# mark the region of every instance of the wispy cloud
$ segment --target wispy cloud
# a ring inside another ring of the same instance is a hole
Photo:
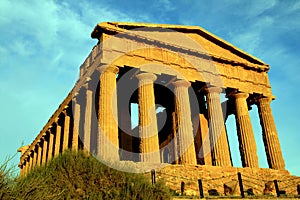
[[[0,76],[0,97],[1,95],[0,104],[1,113],[0,120],[6,126],[0,126],[0,133],[1,148],[8,150],[6,151],[0,151],[0,157],[5,156],[7,152],[15,153],[21,142],[30,143],[65,97],[72,87],[78,75],[79,66],[97,41],[91,39],[90,34],[96,24],[101,21],[123,21],[121,20],[134,21],[129,16],[95,2],[81,1],[75,4],[73,1],[22,1],[17,4],[12,1],[5,0],[0,2],[0,28],[1,32],[0,47],[0,67],[1,71]]]

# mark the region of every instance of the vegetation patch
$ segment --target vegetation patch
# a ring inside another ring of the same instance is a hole
[[[51,199],[150,199],[171,199],[171,195],[168,189],[163,182],[158,182],[153,186],[148,178],[142,174],[128,173],[118,171],[108,167],[100,162],[92,156],[88,156],[82,151],[75,152],[67,151],[65,153],[55,158],[45,166],[37,167],[24,177],[13,178],[3,177],[4,174],[1,170],[0,179],[0,199]]]

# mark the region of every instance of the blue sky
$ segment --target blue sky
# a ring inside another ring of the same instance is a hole
[[[300,107],[298,103],[300,96],[298,89],[300,85],[299,67],[300,63],[300,1],[253,0],[249,1],[234,0],[226,1],[207,0],[173,1],[165,0],[143,1],[93,1],[41,1],[37,0],[25,1],[17,1],[1,0],[0,5],[0,108],[0,161],[9,155],[14,155],[17,149],[22,143],[27,144],[33,140],[73,86],[78,76],[79,67],[97,41],[90,38],[90,34],[96,24],[103,21],[124,21],[190,25],[198,25],[271,65],[269,76],[273,92],[277,99],[271,104],[287,169],[293,174],[300,175],[300,155],[298,157],[300,136],[300,124],[299,119]],[[256,106],[250,112],[257,142],[260,166],[267,167],[264,153]],[[240,165],[238,157],[236,140],[229,139],[233,146],[234,162],[236,166]],[[233,136],[235,129],[233,125],[228,132]],[[18,162],[19,154],[13,161]]]

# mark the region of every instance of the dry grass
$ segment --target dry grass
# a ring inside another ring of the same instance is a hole
[[[141,174],[134,174],[121,172],[108,167],[104,165],[91,156],[87,156],[82,152],[80,151],[76,153],[68,151],[54,159],[45,166],[39,167],[31,171],[27,176],[19,178],[4,177],[6,170],[0,171],[0,199],[52,199],[136,199],[170,199],[171,197],[169,190],[161,181],[154,186],[151,185],[150,180]],[[5,168],[2,164],[0,169]]]

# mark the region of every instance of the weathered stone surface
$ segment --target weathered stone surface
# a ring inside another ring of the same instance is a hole
[[[237,173],[240,172],[242,176],[245,193],[247,195],[247,190],[252,192],[256,195],[270,194],[275,195],[276,194],[273,183],[273,180],[278,180],[279,184],[279,188],[285,188],[288,194],[296,194],[297,185],[297,181],[300,181],[300,177],[291,176],[286,170],[278,170],[259,168],[247,168],[225,167],[214,166],[198,165],[194,166],[178,165],[165,165],[167,166],[156,171],[157,179],[164,179],[171,189],[180,193],[180,186],[182,181],[184,181],[186,191],[194,191],[194,193],[199,194],[198,185],[198,179],[202,179],[204,194],[209,196],[209,190],[216,190],[221,196],[230,195],[240,196],[240,192]]]
[[[138,85],[139,87],[138,92],[139,114],[139,122],[140,152],[140,161],[143,162],[160,163],[159,145],[158,136],[157,123],[155,103],[154,94],[154,88],[153,83],[156,79],[155,75],[151,73],[141,73],[137,75],[139,81]]]
[[[231,95],[233,96],[235,101],[236,115],[236,121],[239,140],[239,144],[242,162],[243,166],[246,167],[253,167],[257,168],[259,167],[258,163],[258,159],[256,149],[256,143],[254,137],[254,135],[250,118],[248,111],[248,108],[246,100],[247,99],[249,95],[244,93],[238,93]]]
[[[89,153],[91,150],[91,140],[92,122],[92,103],[93,91],[92,91],[87,88],[86,89],[86,96],[85,100],[86,106],[85,111],[84,122],[84,126],[83,143],[84,149],[88,151]]]
[[[285,165],[282,154],[279,141],[277,132],[275,124],[270,106],[271,100],[271,98],[259,98],[258,101],[258,110],[260,118],[260,122],[262,127],[263,133],[263,140],[265,144],[265,146],[269,167],[273,169],[285,169]]]
[[[215,87],[211,87],[206,89],[207,90],[207,94],[206,94],[208,110],[210,142],[213,144],[212,155],[212,159],[213,165],[218,166],[231,166],[230,154],[229,149],[226,133],[224,127],[225,129],[224,119],[221,106],[220,96],[219,96],[222,90],[223,89]]]
[[[193,132],[191,118],[191,114],[189,101],[188,88],[191,84],[183,80],[179,80],[175,82],[174,82],[175,106],[175,111],[177,116],[178,132],[179,145],[180,159],[180,163],[183,164],[189,164],[196,165],[197,163],[196,159],[195,148],[193,138]]]
[[[99,103],[98,120],[99,124],[98,131],[98,151],[97,155],[100,159],[119,160],[118,150],[119,146],[118,137],[118,124],[117,105],[116,82],[116,75],[118,72],[118,67],[114,66],[103,66],[99,69],[101,74],[100,77],[100,82]]]
[[[79,133],[80,117],[80,104],[75,100],[72,105],[74,106],[73,115],[74,120],[72,134],[72,150],[77,151],[78,149],[78,145]]]
[[[69,146],[69,142],[70,128],[70,116],[68,116],[67,112],[65,109],[64,116],[65,114],[64,119],[63,134],[62,150],[63,151],[67,150]]]
[[[41,159],[42,164],[45,164],[47,160],[47,156],[48,146],[48,141],[44,138],[43,142],[42,157],[42,161]]]
[[[60,151],[61,141],[61,132],[62,128],[61,127],[58,123],[57,121],[55,126],[56,126],[55,140],[55,144],[54,155],[55,156],[59,155]]]
[[[52,158],[53,153],[54,141],[54,135],[50,130],[49,133],[49,141],[48,156],[47,154],[48,160],[51,160]]]

